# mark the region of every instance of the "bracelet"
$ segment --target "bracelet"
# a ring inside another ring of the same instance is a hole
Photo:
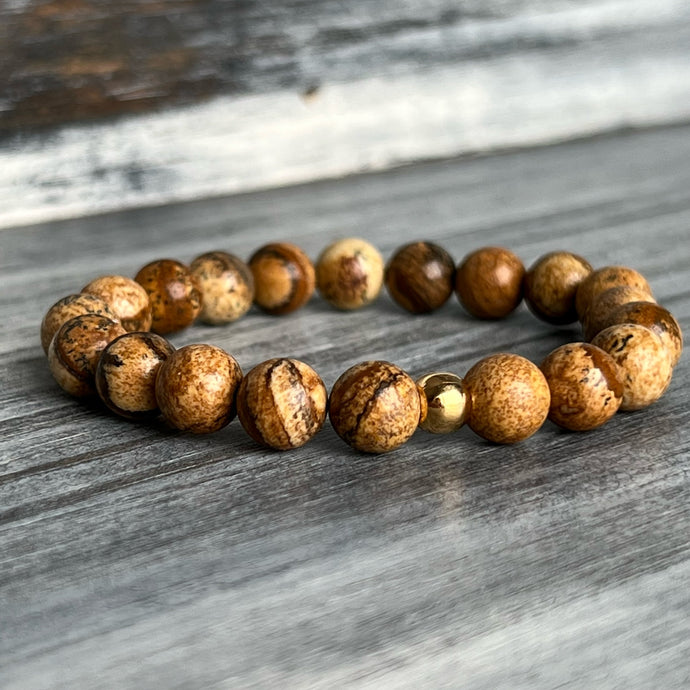
[[[451,433],[466,423],[477,435],[493,443],[516,443],[533,435],[547,419],[568,430],[584,431],[600,427],[619,410],[639,410],[658,400],[667,389],[684,344],[680,326],[670,312],[656,303],[647,280],[631,267],[609,266],[594,270],[584,258],[564,250],[545,254],[527,270],[516,255],[503,247],[485,247],[468,254],[457,266],[446,250],[431,242],[417,242],[398,248],[386,265],[377,249],[365,240],[350,237],[327,246],[314,265],[300,248],[290,243],[271,243],[257,250],[246,263],[223,250],[202,254],[187,265],[167,258],[147,264],[132,278],[105,275],[90,282],[80,293],[65,296],[50,308],[41,323],[41,341],[53,376],[62,389],[75,397],[99,397],[111,411],[129,419],[149,419],[161,415],[171,427],[196,434],[218,431],[236,416],[250,437],[265,446],[283,451],[301,446],[318,432],[328,415],[337,434],[354,449],[374,454],[393,450],[407,441],[418,427],[433,433]],[[285,356],[264,361],[245,374],[234,357],[217,346],[195,343],[177,349],[163,336],[186,328],[197,319],[212,325],[228,324],[246,315],[253,303],[268,314],[287,315],[307,303],[316,289],[325,300],[341,311],[361,308],[375,301],[384,285],[395,302],[415,315],[439,309],[454,292],[465,310],[478,319],[500,319],[511,313],[524,299],[530,311],[541,320],[558,325],[580,321],[586,342],[572,342],[554,349],[538,366],[518,354],[498,353],[481,359],[462,377],[450,372],[429,372],[415,380],[400,367],[385,361],[364,361],[344,371],[328,393],[320,376],[306,363]]]

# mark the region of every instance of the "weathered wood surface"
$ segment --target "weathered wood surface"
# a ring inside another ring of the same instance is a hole
[[[549,249],[574,248],[597,264],[631,264],[648,276],[659,300],[690,327],[690,128],[677,128],[594,140],[500,156],[437,163],[270,192],[1,232],[0,449],[0,684],[4,688],[256,687],[685,688],[690,682],[690,449],[689,366],[683,357],[667,396],[643,413],[622,414],[596,433],[568,434],[548,425],[530,440],[513,448],[487,445],[466,429],[449,438],[417,434],[408,445],[386,456],[367,457],[348,450],[328,426],[305,448],[281,455],[256,448],[236,423],[214,435],[197,438],[120,420],[63,396],[50,377],[38,340],[38,324],[47,306],[102,272],[134,273],[145,261],[164,255],[188,260],[203,250],[225,248],[245,257],[267,239],[290,238],[314,256],[333,237],[355,234],[373,239],[387,257],[399,243],[422,237],[439,241],[457,257],[482,244],[508,244],[528,263]],[[386,358],[416,374],[435,369],[463,372],[481,355],[509,349],[539,361],[552,347],[579,336],[573,329],[549,329],[523,309],[502,323],[473,322],[454,302],[430,317],[411,317],[383,297],[375,306],[353,315],[333,312],[316,298],[298,314],[280,320],[255,313],[229,328],[196,327],[174,338],[174,343],[213,342],[234,353],[245,370],[269,356],[292,355],[309,361],[330,385],[347,366],[366,358]]]

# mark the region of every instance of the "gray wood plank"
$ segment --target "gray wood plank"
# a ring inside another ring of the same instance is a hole
[[[356,234],[373,239],[387,258],[400,243],[423,237],[438,241],[457,257],[483,244],[506,244],[528,262],[557,247],[577,250],[598,265],[624,262],[647,274],[659,300],[673,311],[687,332],[690,321],[690,128],[678,127],[474,159],[452,160],[300,187],[3,231],[0,235],[2,337],[0,347],[0,675],[3,688],[109,687],[358,687],[582,687],[683,688],[689,683],[690,447],[687,357],[682,358],[667,396],[644,412],[619,415],[600,431],[569,435],[548,424],[532,439],[513,447],[491,446],[465,429],[450,437],[432,437],[419,431],[405,447],[385,456],[361,456],[343,444],[328,425],[308,446],[285,455],[258,449],[236,422],[217,434],[197,438],[173,432],[160,423],[136,426],[63,396],[51,379],[37,338],[41,315],[50,304],[103,272],[133,273],[147,260],[166,255],[188,260],[201,251],[223,247],[245,257],[262,242],[289,237],[314,256],[334,237]],[[234,353],[245,370],[270,356],[292,355],[309,361],[329,385],[352,363],[374,357],[395,361],[416,376],[434,368],[463,372],[484,354],[507,349],[539,361],[549,350],[579,333],[540,325],[524,308],[500,324],[469,319],[455,302],[430,317],[409,317],[384,296],[368,310],[350,314],[334,313],[317,296],[299,313],[279,320],[254,312],[228,329],[197,326],[172,338],[176,345],[210,341]]]

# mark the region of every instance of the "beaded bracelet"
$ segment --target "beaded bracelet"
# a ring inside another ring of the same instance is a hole
[[[65,391],[79,398],[98,394],[109,410],[130,419],[149,419],[160,414],[173,428],[194,433],[216,432],[236,416],[249,435],[262,445],[281,450],[302,446],[320,430],[328,413],[336,434],[357,450],[374,453],[387,452],[405,443],[418,427],[433,433],[449,433],[466,424],[481,437],[494,443],[514,443],[532,436],[548,418],[565,429],[583,431],[601,426],[619,410],[641,409],[658,400],[668,387],[683,344],[681,329],[671,313],[656,303],[645,278],[633,269],[614,265],[594,270],[584,258],[566,251],[544,254],[526,271],[520,259],[506,248],[486,247],[470,253],[456,266],[447,251],[432,242],[417,242],[398,248],[386,266],[378,250],[365,240],[351,238],[335,242],[322,252],[315,267],[301,249],[289,243],[268,244],[254,253],[247,264],[222,250],[200,255],[188,266],[167,258],[145,265],[132,280],[122,276],[103,276],[53,305],[42,320],[41,339],[54,378]],[[538,318],[553,324],[581,322],[587,342],[569,343],[553,350],[538,367],[520,355],[501,352],[484,358],[469,369],[464,378],[448,372],[427,373],[415,381],[396,364],[371,360],[351,367],[338,378],[329,395],[320,376],[306,363],[290,358],[274,358],[259,364],[244,375],[236,359],[220,348],[200,343],[176,349],[162,336],[186,328],[198,318],[214,326],[230,323],[245,315],[253,303],[269,314],[284,315],[306,304],[317,287],[323,298],[340,310],[358,309],[374,301],[385,284],[394,301],[416,315],[440,308],[454,292],[468,313],[480,319],[500,319],[511,313],[523,299]]]

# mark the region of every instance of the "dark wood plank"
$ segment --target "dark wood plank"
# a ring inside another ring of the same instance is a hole
[[[682,358],[667,396],[646,411],[619,416],[596,433],[566,434],[547,424],[534,438],[511,448],[487,445],[466,429],[448,438],[417,433],[406,446],[386,456],[366,457],[349,450],[328,426],[305,448],[284,455],[257,449],[236,423],[213,436],[193,437],[168,431],[162,424],[136,426],[62,396],[50,377],[37,337],[42,312],[55,301],[103,272],[133,273],[146,261],[163,255],[188,260],[201,251],[224,247],[244,257],[268,239],[290,238],[314,256],[334,237],[356,234],[373,239],[387,258],[398,244],[425,236],[446,246],[456,258],[483,244],[508,244],[527,262],[557,247],[577,250],[598,265],[622,262],[647,274],[659,300],[671,309],[687,331],[690,320],[690,128],[679,127],[475,159],[455,160],[268,192],[1,231],[0,454],[0,674],[5,688],[96,687],[337,687],[685,687],[689,681],[690,447],[687,357]],[[212,342],[233,352],[245,370],[271,355],[292,355],[309,361],[330,385],[347,366],[370,357],[393,360],[416,376],[434,368],[463,373],[479,356],[508,349],[538,361],[556,345],[579,336],[574,329],[552,329],[535,321],[524,308],[502,323],[479,323],[464,315],[456,302],[427,317],[409,317],[383,296],[372,308],[353,314],[334,313],[317,298],[292,317],[277,320],[254,312],[228,329],[197,326],[173,338],[175,343]]]

